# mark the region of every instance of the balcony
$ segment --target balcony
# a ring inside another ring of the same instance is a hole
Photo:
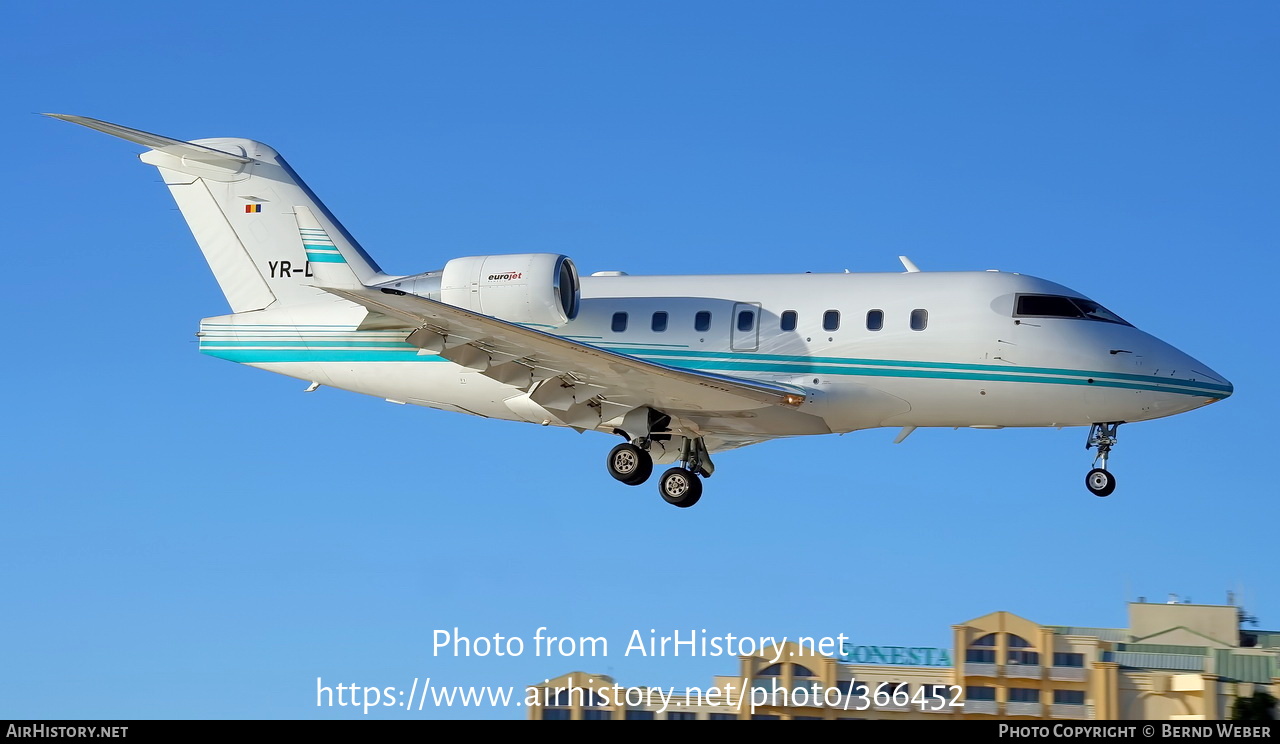
[[[1093,720],[1093,707],[1080,704],[1054,704],[1050,706],[1050,717],[1057,719]]]
[[[997,703],[994,701],[972,700],[966,700],[962,709],[965,714],[972,714],[997,715]]]
[[[1010,678],[1041,679],[1043,675],[1041,666],[1035,665],[1011,664],[1005,664],[1004,671],[1004,676]]]
[[[1087,670],[1080,667],[1059,667],[1055,666],[1050,668],[1049,673],[1050,680],[1057,681],[1061,681],[1082,682],[1086,680],[1087,674]]]
[[[1031,716],[1038,717],[1042,715],[1042,704],[1037,702],[1008,702],[1006,705],[1006,715],[1013,716]]]
[[[999,668],[997,664],[991,663],[970,663],[966,662],[964,666],[964,676],[995,677],[999,676]]]

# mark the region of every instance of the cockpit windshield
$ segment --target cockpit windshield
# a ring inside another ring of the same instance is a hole
[[[1014,317],[1051,317],[1084,319],[1131,325],[1119,316],[1097,303],[1083,298],[1051,295],[1021,294],[1017,296]]]

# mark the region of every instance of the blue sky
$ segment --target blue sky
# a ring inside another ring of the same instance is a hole
[[[1123,626],[1125,598],[1176,593],[1213,604],[1237,587],[1264,627],[1280,627],[1275,547],[1280,513],[1271,469],[1278,400],[1268,376],[1278,359],[1268,308],[1277,268],[1277,8],[1271,3],[588,3],[258,4],[216,11],[126,2],[24,4],[8,9],[0,31],[9,265],[0,569],[0,715],[28,718],[355,717],[350,709],[316,709],[314,679],[383,687],[429,676],[440,685],[523,685],[575,669],[613,674],[622,684],[696,685],[737,669],[735,659],[640,659],[620,654],[631,628],[762,635],[849,635],[865,644],[947,646],[950,625],[1001,608],[1043,623]],[[225,303],[168,195],[132,145],[34,115],[41,110],[81,114],[182,138],[245,135],[276,146],[388,272],[427,271],[460,254],[549,251],[569,253],[583,269],[655,273],[896,271],[902,253],[928,271],[997,268],[1045,277],[1081,291],[1228,376],[1238,391],[1229,401],[1178,417],[1125,427],[1112,462],[1121,486],[1105,501],[1085,492],[1084,430],[920,431],[899,446],[890,430],[772,443],[724,455],[700,505],[685,512],[663,504],[651,487],[621,488],[602,469],[612,439],[397,406],[336,390],[301,395],[303,384],[197,354],[197,319],[225,312]],[[606,635],[615,646],[608,659],[432,657],[432,630],[457,628],[468,635]],[[523,717],[523,709],[453,709],[412,716]]]

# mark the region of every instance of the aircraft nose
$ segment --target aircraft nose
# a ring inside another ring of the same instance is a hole
[[[1166,351],[1160,355],[1157,374],[1169,376],[1190,387],[1204,390],[1207,397],[1220,400],[1232,396],[1235,387],[1227,378],[1199,360],[1165,343]]]

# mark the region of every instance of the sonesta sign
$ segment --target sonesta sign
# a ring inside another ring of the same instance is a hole
[[[952,660],[948,649],[929,647],[873,646],[857,646],[846,643],[842,647],[842,652],[839,658],[841,662],[876,665],[893,665],[952,667]]]

